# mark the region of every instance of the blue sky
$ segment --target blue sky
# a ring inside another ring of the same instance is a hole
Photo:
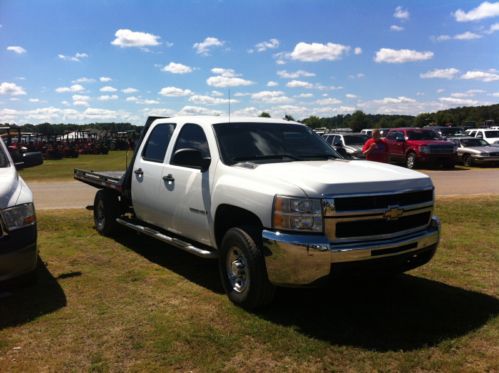
[[[408,114],[414,115],[453,107],[494,104],[499,102],[499,2],[445,0],[431,1],[318,1],[311,0],[193,1],[37,0],[0,0],[0,123],[86,123],[104,121],[126,121],[142,125],[148,115],[204,114],[227,115],[230,89],[232,115],[256,116],[264,110],[276,118],[288,113],[298,119],[312,115],[331,116],[362,110],[367,113]]]

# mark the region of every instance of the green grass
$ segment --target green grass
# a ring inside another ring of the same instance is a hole
[[[281,289],[271,307],[256,313],[249,313],[233,306],[222,292],[215,261],[207,261],[126,231],[113,239],[100,236],[94,231],[90,211],[40,211],[39,241],[43,265],[39,271],[40,280],[37,287],[14,291],[12,296],[0,299],[0,371],[277,371],[476,371],[497,371],[499,367],[499,272],[499,197],[480,198],[437,201],[437,212],[443,220],[443,235],[438,252],[429,264],[391,281],[339,282],[327,289]]]
[[[21,171],[22,177],[28,181],[48,181],[73,179],[73,172],[74,168],[79,168],[87,170],[102,171],[114,171],[125,170],[126,161],[131,159],[133,152],[121,151],[111,151],[106,155],[81,155],[77,158],[64,158],[60,160],[45,160],[42,165],[26,169]]]

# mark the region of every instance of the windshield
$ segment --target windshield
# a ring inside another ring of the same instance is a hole
[[[486,141],[482,139],[475,138],[473,139],[462,139],[461,142],[463,146],[468,147],[472,147],[487,146],[489,145]]]
[[[8,167],[9,165],[8,159],[4,149],[4,146],[0,144],[0,168]],[[3,142],[3,138],[0,138],[0,142]]]
[[[439,135],[435,132],[431,130],[422,130],[420,131],[407,131],[407,135],[409,140],[437,140],[439,139]]]
[[[344,135],[344,141],[346,145],[365,145],[363,144],[367,141],[368,137],[367,135]]]
[[[499,131],[484,131],[486,138],[494,138],[499,137]]]
[[[222,159],[225,164],[232,165],[240,162],[249,161],[260,163],[269,163],[302,160],[314,160],[336,158],[341,158],[329,145],[309,128],[305,126],[293,124],[253,123],[225,123],[213,125],[216,135]]]

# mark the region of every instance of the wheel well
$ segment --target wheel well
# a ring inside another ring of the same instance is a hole
[[[253,213],[247,210],[231,205],[220,205],[217,209],[215,216],[215,221],[214,230],[217,246],[220,245],[226,231],[234,227],[248,225],[255,227],[261,230],[263,226],[259,218]]]

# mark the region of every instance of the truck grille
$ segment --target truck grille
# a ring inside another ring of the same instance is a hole
[[[452,154],[454,151],[454,146],[450,145],[430,145],[429,147],[431,155],[432,154]]]
[[[430,223],[433,209],[433,189],[410,191],[402,193],[392,193],[352,196],[336,196],[324,199],[324,211],[325,233],[331,242],[348,242],[383,239],[395,237],[423,229]]]

